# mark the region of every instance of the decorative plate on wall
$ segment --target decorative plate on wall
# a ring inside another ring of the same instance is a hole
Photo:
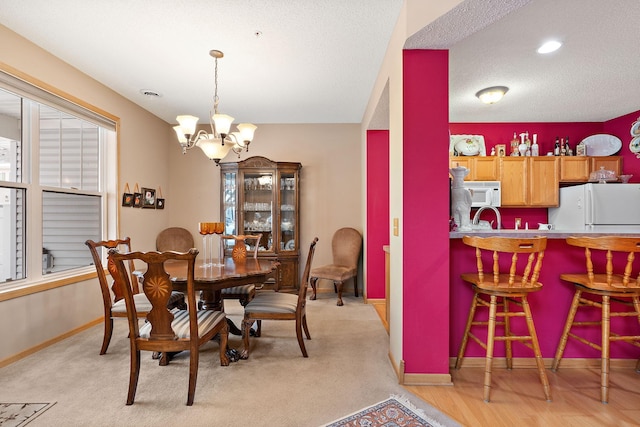
[[[622,146],[621,140],[616,136],[608,134],[594,134],[582,140],[582,141],[586,147],[586,156],[609,156],[618,152]]]

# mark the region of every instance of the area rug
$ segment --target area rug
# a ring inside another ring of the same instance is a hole
[[[424,411],[416,407],[404,397],[393,395],[388,399],[360,410],[321,427],[360,427],[364,426],[371,427],[416,427],[420,426],[437,427],[444,427],[444,425],[426,415]]]
[[[19,427],[24,426],[43,413],[56,403],[0,403],[0,427]]]

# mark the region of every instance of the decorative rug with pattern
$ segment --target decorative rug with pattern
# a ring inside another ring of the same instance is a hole
[[[19,427],[24,426],[40,415],[56,403],[0,403],[0,427]]]
[[[445,425],[427,416],[424,411],[418,408],[404,397],[393,395],[388,399],[370,406],[325,425],[321,427],[360,427],[364,426],[371,427],[416,427],[420,426],[435,427],[444,427]]]

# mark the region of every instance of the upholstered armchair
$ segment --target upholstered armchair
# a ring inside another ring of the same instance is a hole
[[[358,262],[362,246],[362,235],[355,228],[345,227],[337,230],[334,234],[332,240],[332,246],[333,264],[325,265],[312,269],[310,275],[310,282],[312,290],[311,300],[315,300],[317,295],[317,290],[316,288],[318,279],[323,279],[333,281],[334,289],[338,294],[337,306],[343,306],[342,295],[344,282],[353,278],[355,296],[358,297],[357,273],[358,269]]]
[[[186,229],[179,227],[171,227],[163,230],[157,235],[156,242],[156,249],[161,252],[168,251],[186,252],[195,246],[193,235]]]

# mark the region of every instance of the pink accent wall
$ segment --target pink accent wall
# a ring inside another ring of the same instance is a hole
[[[449,205],[448,155],[448,50],[404,50],[403,55],[403,214],[402,222],[403,246],[402,270],[403,274],[403,357],[406,373],[424,373],[449,374],[448,359],[449,328],[446,320],[449,316],[449,238],[448,227]]]
[[[565,138],[569,137],[570,145],[575,151],[575,145],[588,136],[599,133],[603,133],[603,123],[595,122],[564,122],[542,123],[528,122],[526,123],[451,123],[450,128],[451,134],[478,134],[483,135],[485,140],[486,154],[489,155],[492,147],[498,144],[505,144],[509,150],[510,142],[513,138],[514,132],[518,134],[529,131],[531,141],[533,139],[533,134],[537,134],[540,155],[544,155],[548,152],[553,150],[556,137]]]
[[[367,197],[367,229],[366,234],[367,238],[366,255],[367,262],[366,269],[367,274],[366,289],[367,298],[382,299],[386,298],[385,289],[385,255],[383,249],[383,245],[389,245],[390,218],[389,213],[389,130],[372,130],[367,132],[367,175],[366,179]]]

